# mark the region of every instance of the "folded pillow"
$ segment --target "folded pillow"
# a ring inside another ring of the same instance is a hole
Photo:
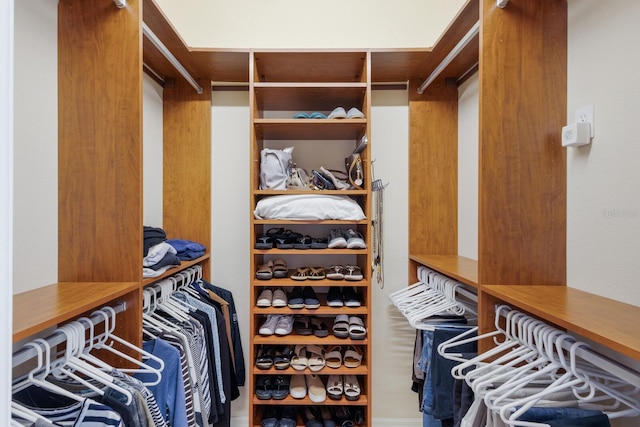
[[[352,221],[367,219],[362,209],[356,201],[347,196],[342,196],[314,194],[302,194],[300,195],[280,195],[267,197],[262,199],[258,202],[254,211],[254,215],[256,219],[278,219],[301,220],[354,220]]]

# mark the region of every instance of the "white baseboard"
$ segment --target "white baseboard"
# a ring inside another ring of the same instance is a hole
[[[374,418],[373,420],[372,427],[422,427],[422,418]],[[248,417],[232,417],[230,425],[232,427],[249,427]]]
[[[422,418],[386,418],[374,417],[373,420],[372,427],[422,427],[423,423]]]

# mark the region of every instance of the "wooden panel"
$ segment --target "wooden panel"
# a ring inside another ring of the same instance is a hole
[[[635,306],[563,286],[531,286],[484,285],[481,289],[496,298],[510,304],[512,308],[528,312],[560,327],[579,334],[613,350],[631,357],[640,361],[640,336],[637,329],[640,316],[640,307]]]
[[[137,281],[141,280],[142,246],[142,184],[141,180],[142,148],[142,76],[140,14],[138,0],[129,1],[126,10],[116,8],[111,2],[88,2],[81,0],[60,0],[59,5],[58,73],[59,163],[59,262],[58,273],[59,281],[112,281],[116,282]]]
[[[409,102],[410,116],[409,179],[411,190],[409,194],[409,254],[457,254],[457,166],[457,88],[441,87],[439,94],[431,93],[420,100],[413,100]],[[409,89],[415,91],[415,87]]]
[[[190,240],[201,243],[210,249],[211,227],[211,91],[206,90],[200,95],[186,82],[177,80],[174,87],[164,87],[163,118],[163,226],[169,238],[177,238]],[[205,262],[205,274],[208,274],[208,262]]]
[[[126,294],[138,292],[139,284],[129,282],[121,283],[111,282],[107,283],[83,282],[67,283],[58,283],[14,295],[13,300],[13,343],[46,329],[55,326],[115,300],[127,300],[132,298],[122,298]],[[128,308],[132,308],[131,312],[138,313],[137,305],[127,304]],[[139,335],[140,328],[137,327],[135,336]],[[136,322],[127,327],[135,328]]]
[[[507,9],[497,9],[493,0],[483,0],[481,35],[483,42],[480,61],[480,165],[479,218],[479,282],[493,284],[564,284],[566,280],[566,157],[560,141],[562,123],[566,122],[567,5],[565,0],[526,0],[510,3]]]

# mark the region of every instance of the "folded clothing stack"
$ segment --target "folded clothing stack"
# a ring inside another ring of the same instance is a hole
[[[206,248],[205,246],[199,243],[193,241],[181,239],[169,239],[165,242],[174,247],[177,252],[177,256],[182,260],[192,260],[202,256],[205,254]]]
[[[143,259],[143,277],[156,277],[173,267],[181,264],[180,258],[178,258],[176,249],[166,242],[162,242],[150,248],[147,255]]]

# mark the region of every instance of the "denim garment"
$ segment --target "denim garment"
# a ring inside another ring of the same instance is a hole
[[[576,418],[569,418],[559,421],[553,420],[547,422],[552,427],[610,427],[609,417],[605,414],[601,414],[599,415],[595,415]]]
[[[424,414],[433,415],[433,390],[431,378],[431,355],[434,332],[429,330],[422,330],[422,351],[421,356],[418,362],[418,368],[422,370],[425,374],[424,376],[423,395],[420,409]]]
[[[454,417],[453,406],[454,406],[453,399],[454,379],[451,374],[451,369],[458,364],[458,362],[446,359],[438,354],[437,348],[440,344],[464,332],[467,328],[453,327],[437,327],[434,332],[431,356],[431,365],[433,396],[433,413],[434,417],[442,420],[447,419],[451,419]],[[477,354],[477,341],[474,341],[456,346],[454,351],[462,353]]]
[[[604,414],[601,411],[567,407],[532,407],[518,418],[519,421],[543,422],[552,421],[561,421],[567,419],[574,419],[600,415]]]

